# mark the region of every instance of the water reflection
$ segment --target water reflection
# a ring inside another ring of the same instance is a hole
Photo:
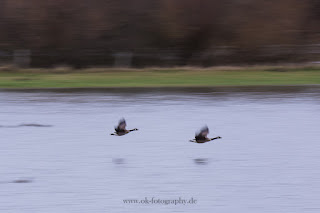
[[[0,181],[0,184],[4,184],[19,183],[31,183],[35,180],[32,178],[19,178],[19,179],[8,181]]]
[[[198,158],[194,159],[195,164],[202,165],[207,165],[209,163],[209,159],[207,158]]]
[[[123,158],[113,158],[112,161],[114,164],[125,164],[125,159]]]
[[[34,181],[31,179],[18,179],[13,181],[11,182],[13,183],[30,183]]]
[[[27,124],[12,125],[0,125],[0,128],[10,128],[25,127],[52,127],[53,125],[37,124],[29,123],[31,124],[25,123]]]

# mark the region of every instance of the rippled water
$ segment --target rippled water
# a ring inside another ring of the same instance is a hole
[[[1,91],[0,97],[0,212],[10,213],[31,212],[75,212],[209,212],[260,212],[319,212],[320,178],[320,134],[319,130],[320,118],[320,91],[318,87],[298,88],[267,88],[221,89],[121,90],[37,91],[23,92]],[[144,200],[145,198],[166,200],[193,199],[198,201],[194,204],[125,204],[123,200],[128,199]],[[194,132],[206,123],[210,129],[209,137],[222,136],[222,138],[205,144],[196,144],[187,142],[194,137]],[[138,128],[140,130],[121,137],[111,136],[113,128],[121,117],[126,117],[128,128]]]

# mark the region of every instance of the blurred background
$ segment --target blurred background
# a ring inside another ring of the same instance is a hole
[[[320,55],[320,0],[226,0],[222,1],[216,0],[88,0],[0,0],[0,63],[14,63],[19,66],[46,67],[61,65],[66,65],[80,68],[94,66],[123,66],[134,67],[157,66],[183,66],[187,65],[206,66],[233,64],[237,65],[246,64],[270,63],[307,62],[318,62]]]

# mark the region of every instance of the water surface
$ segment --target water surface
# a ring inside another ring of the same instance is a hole
[[[286,87],[257,88],[186,89],[86,90],[0,91],[0,212],[12,213],[29,212],[116,212],[241,212],[320,212],[320,205],[318,201],[320,193],[320,134],[319,130],[320,118],[320,91],[318,87]],[[165,200],[186,199],[193,198],[197,200],[196,204],[179,205],[151,204],[124,204],[123,199],[133,199],[142,200],[146,197]],[[206,123],[210,129],[209,136],[222,136],[222,138],[205,144],[196,144],[187,142],[194,137],[194,132]],[[140,130],[121,137],[111,136],[113,128],[121,117],[126,117],[128,128],[138,128]]]

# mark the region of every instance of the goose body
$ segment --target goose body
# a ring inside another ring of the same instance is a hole
[[[205,143],[216,139],[220,139],[221,138],[220,136],[213,138],[208,138],[207,136],[209,132],[209,130],[207,126],[203,126],[205,127],[201,128],[199,132],[195,134],[195,139],[191,140],[190,141],[190,142],[199,143]]]
[[[119,125],[115,126],[115,132],[110,134],[113,135],[122,136],[128,133],[133,131],[137,131],[138,129],[136,128],[129,130],[126,129],[126,122],[124,118],[120,119],[118,124]]]

